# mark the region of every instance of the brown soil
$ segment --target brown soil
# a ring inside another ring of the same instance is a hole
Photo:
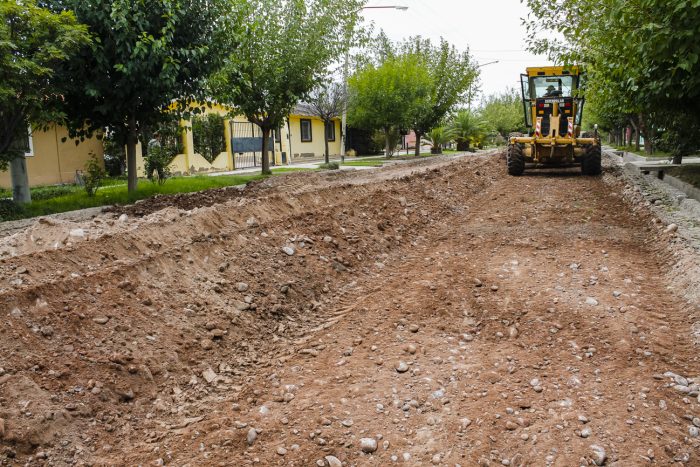
[[[0,465],[336,465],[334,457],[345,465],[594,465],[700,465],[700,438],[693,436],[693,417],[700,417],[698,345],[692,330],[700,319],[696,305],[686,303],[666,271],[679,259],[673,256],[678,238],[627,197],[631,191],[612,168],[599,178],[580,177],[575,171],[507,177],[501,159],[496,154],[458,159],[442,158],[353,173],[298,173],[270,179],[241,191],[222,190],[176,199],[178,209],[161,199],[142,203],[125,222],[108,215],[81,226],[39,224],[2,242],[0,302],[6,317],[0,331]],[[377,441],[374,452],[362,453],[361,438]],[[81,227],[86,235],[60,239],[66,230]]]

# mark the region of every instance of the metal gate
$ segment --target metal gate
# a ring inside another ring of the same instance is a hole
[[[262,163],[262,154],[261,150],[262,142],[262,131],[259,126],[248,122],[231,122],[232,150],[234,157],[234,165],[236,169],[260,166]],[[274,151],[275,132],[272,132],[269,139],[268,148],[271,166],[275,165]]]

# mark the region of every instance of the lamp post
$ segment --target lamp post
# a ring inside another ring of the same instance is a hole
[[[344,161],[346,150],[347,126],[347,107],[348,85],[348,72],[349,50],[346,50],[344,59],[343,74],[343,81],[344,97],[343,110],[341,122],[341,161]],[[390,5],[385,6],[367,6],[360,8],[357,12],[367,9],[392,9],[402,11],[408,10],[408,6]]]
[[[481,64],[477,64],[476,69],[489,65],[499,63],[499,60],[494,60],[496,61],[493,61]],[[472,84],[474,83],[470,83],[469,88],[469,96],[468,109],[471,110],[472,97],[471,92]]]

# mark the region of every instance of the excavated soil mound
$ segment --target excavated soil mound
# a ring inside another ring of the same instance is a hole
[[[700,455],[697,427],[700,421],[698,348],[691,331],[700,319],[696,305],[687,303],[665,273],[678,261],[667,246],[679,240],[650,213],[630,200],[625,182],[610,168],[603,177],[591,178],[565,173],[508,177],[496,153],[459,159],[442,158],[353,173],[300,173],[268,179],[243,190],[222,190],[153,201],[80,224],[39,224],[0,241],[0,312],[5,314],[0,339],[0,463],[42,465],[385,465],[396,462],[406,465],[695,465]]]

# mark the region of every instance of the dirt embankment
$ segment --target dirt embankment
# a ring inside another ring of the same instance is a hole
[[[175,199],[179,206],[158,210],[169,201],[159,198],[132,209],[125,221],[106,216],[79,227],[85,234],[53,246],[38,235],[53,240],[68,226],[41,226],[2,242],[0,301],[7,322],[0,330],[0,462],[63,465],[388,465],[694,465],[700,457],[697,425],[700,421],[698,344],[691,333],[699,310],[669,286],[668,267],[677,262],[668,246],[679,240],[636,201],[629,203],[630,188],[611,167],[602,178],[581,177],[570,172],[507,178],[501,160],[495,155],[456,159],[445,158],[350,174],[296,174],[268,180],[242,191],[221,191]]]

